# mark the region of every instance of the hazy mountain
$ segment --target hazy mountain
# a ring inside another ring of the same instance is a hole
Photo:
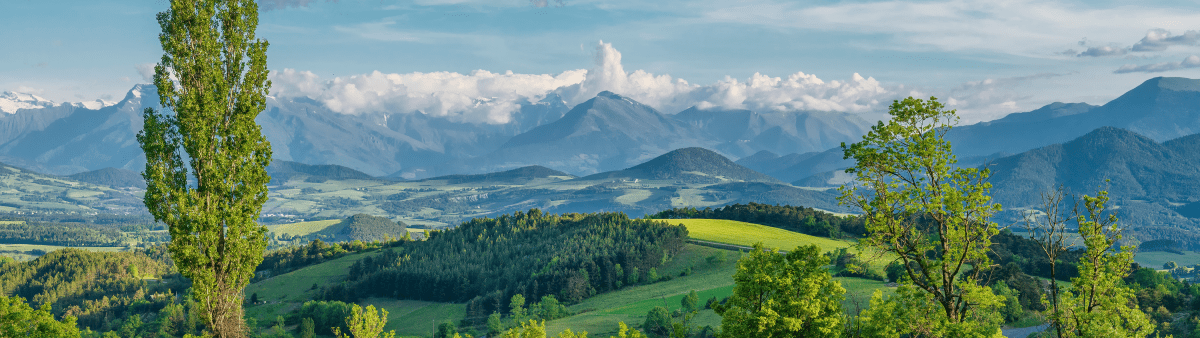
[[[1200,167],[1196,166],[1200,153],[1200,135],[1193,135],[1161,143],[1132,131],[1110,127],[1102,127],[1069,142],[1052,145],[996,160],[990,167],[993,173],[990,181],[993,185],[992,195],[995,201],[1004,205],[1006,210],[1013,211],[1040,205],[1040,194],[1061,185],[1073,193],[1093,195],[1102,187],[1109,192],[1124,224],[1129,225],[1140,234],[1143,241],[1165,236],[1162,228],[1174,228],[1192,231],[1200,229],[1200,219],[1184,217],[1178,210],[1188,211],[1187,206],[1200,200]],[[1182,233],[1170,232],[1173,237]]]
[[[101,169],[67,176],[69,178],[76,181],[117,188],[132,187],[143,189],[147,186],[145,181],[139,172],[123,169],[110,167]]]
[[[1200,132],[1200,80],[1158,77],[1149,80],[1119,97],[1102,106],[1095,106],[1079,103],[1071,104],[1055,103],[1027,113],[1011,114],[1001,119],[955,128],[946,136],[954,147],[955,153],[961,157],[988,155],[999,152],[1016,153],[1051,144],[1066,142],[1083,135],[1099,127],[1108,126],[1126,129],[1160,142]]]
[[[623,169],[675,149],[694,146],[710,146],[716,143],[694,128],[648,106],[606,90],[593,98],[574,107],[561,118],[551,123],[539,126],[511,138],[492,153],[478,158],[453,162],[432,168],[426,173],[405,172],[394,175],[414,174],[418,177],[435,173],[475,173],[504,170],[531,165],[540,165],[576,175],[585,175],[605,171]]]
[[[296,176],[307,176],[306,180],[313,181],[336,180],[375,180],[377,178],[359,171],[340,165],[310,165],[297,162],[281,160],[276,159],[266,168],[273,181],[281,182],[285,182]]]
[[[268,98],[268,107],[256,120],[272,145],[275,158],[306,163],[343,165],[372,175],[382,175],[410,167],[427,166],[459,158],[469,158],[490,153],[510,137],[562,116],[568,110],[560,97],[550,96],[539,102],[524,102],[508,124],[495,125],[449,121],[446,117],[431,116],[418,112],[396,112],[355,115],[335,113],[319,102],[306,98]],[[137,85],[118,104],[96,109],[83,104],[51,104],[20,110],[13,114],[0,114],[0,160],[43,172],[64,175],[110,167],[141,171],[145,161],[135,136],[142,126],[142,110],[147,107],[158,108],[158,96],[153,86]]]
[[[764,150],[782,154],[813,152],[819,152],[839,145],[843,142],[853,142],[859,140],[869,129],[870,123],[853,114],[833,112],[776,112],[762,113],[745,110],[700,109],[693,107],[672,116],[677,119],[703,131],[719,142],[714,149],[733,156],[745,156]]]
[[[735,163],[720,154],[704,148],[694,147],[674,150],[641,164],[624,170],[601,173],[582,178],[588,180],[612,178],[641,179],[668,180],[679,180],[685,182],[698,182],[718,183],[727,181],[781,183],[772,177],[759,173]]]
[[[473,183],[478,184],[488,183],[493,184],[527,184],[535,180],[555,177],[574,178],[570,174],[540,166],[529,166],[495,173],[468,175],[449,175],[430,178],[421,180],[422,181],[444,181],[448,184],[469,184]]]

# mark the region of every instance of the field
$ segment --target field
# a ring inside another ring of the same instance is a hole
[[[667,221],[671,223],[678,223],[687,226],[691,239],[744,246],[751,246],[757,242],[761,242],[768,248],[775,248],[786,251],[794,250],[798,245],[816,245],[824,252],[842,248],[850,248],[851,252],[858,252],[853,246],[852,242],[808,235],[768,226],[731,220],[707,219],[673,219]],[[887,257],[877,257],[873,254],[865,255],[860,254],[864,259],[868,259],[871,266],[875,269],[880,271],[891,260]]]
[[[667,221],[671,223],[678,223],[686,226],[692,239],[745,246],[751,246],[757,242],[762,242],[765,247],[789,251],[800,245],[817,245],[823,252],[852,246],[851,242],[807,235],[769,226],[730,220],[708,219],[678,219]]]
[[[1188,251],[1184,251],[1184,254],[1180,254],[1158,251],[1153,252],[1140,252],[1135,255],[1134,260],[1142,266],[1157,269],[1162,269],[1163,265],[1172,260],[1181,266],[1186,266],[1190,267],[1200,263],[1200,252]]]
[[[606,337],[615,334],[620,321],[632,327],[641,325],[645,320],[645,314],[655,306],[665,306],[672,311],[681,308],[681,299],[692,290],[697,291],[702,305],[710,298],[722,299],[732,294],[734,286],[733,276],[740,253],[695,245],[687,245],[687,249],[662,268],[663,275],[677,276],[673,280],[627,288],[593,297],[568,307],[574,316],[547,322],[547,334],[554,335],[566,329],[576,332],[585,331],[591,336]],[[853,302],[857,301],[864,306],[875,289],[884,289],[886,294],[890,294],[895,290],[885,286],[883,282],[856,278],[840,278],[836,278],[847,290],[845,307],[848,311],[853,309]],[[721,318],[710,309],[701,310],[693,319],[692,325],[701,328],[708,325],[719,327]],[[727,253],[727,261],[713,264],[708,263],[707,258],[723,251]],[[679,277],[679,272],[692,267],[692,275]]]
[[[268,230],[276,234],[275,236],[287,235],[296,236],[305,236],[322,230],[328,227],[336,224],[342,221],[341,219],[332,219],[330,220],[312,221],[271,225],[267,226]]]

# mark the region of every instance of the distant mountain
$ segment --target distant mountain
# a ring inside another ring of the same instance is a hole
[[[526,184],[537,179],[556,177],[574,178],[570,174],[540,166],[529,166],[501,172],[471,175],[449,175],[436,177],[420,180],[421,181],[444,181],[448,184],[489,183],[516,184]]]
[[[38,172],[0,163],[0,213],[8,213],[12,212],[67,215],[77,213],[102,213],[106,214],[141,215],[146,214],[142,199],[142,189],[125,189],[129,184],[118,184],[114,186],[77,181],[71,178],[43,174]],[[104,183],[113,183],[123,179],[129,179],[125,173],[115,173]],[[96,178],[104,175],[84,175]]]
[[[756,112],[745,110],[700,109],[693,107],[672,116],[677,119],[703,131],[719,142],[713,149],[734,156],[745,156],[763,150],[784,154],[822,151],[838,145],[842,142],[853,142],[859,140],[869,129],[871,123],[853,114],[833,112]]]
[[[601,173],[585,177],[584,180],[590,180],[612,178],[646,179],[661,180],[677,180],[696,183],[702,182],[717,183],[729,181],[748,182],[783,183],[773,178],[739,165],[719,154],[707,149],[696,147],[675,150],[633,167],[624,170]]]
[[[648,106],[606,90],[593,98],[572,108],[560,119],[514,136],[492,153],[478,158],[458,161],[435,167],[429,172],[460,173],[474,173],[503,170],[532,165],[540,165],[578,175],[593,174],[598,172],[623,169],[678,148],[697,146],[710,146],[717,143],[705,137],[703,133]]]
[[[1040,194],[1061,185],[1073,193],[1094,195],[1099,188],[1109,191],[1123,223],[1132,226],[1142,240],[1158,239],[1163,233],[1160,228],[1171,228],[1192,231],[1200,230],[1200,220],[1190,213],[1189,205],[1200,200],[1200,167],[1196,166],[1200,153],[1200,135],[1193,135],[1161,143],[1132,131],[1110,127],[1102,127],[1069,142],[1044,147],[996,160],[991,166],[994,201],[1013,211],[1040,205]],[[1200,241],[1193,241],[1199,249]],[[1174,237],[1180,234],[1171,232]]]
[[[67,176],[67,178],[78,181],[117,188],[130,187],[145,189],[147,184],[140,173],[130,170],[109,167],[101,169]]]
[[[1083,104],[1055,103],[1031,112],[1010,115],[998,120],[955,128],[947,135],[959,157],[987,155],[999,152],[1017,153],[1047,145],[1069,141],[1100,127],[1108,126],[1126,129],[1160,142],[1200,132],[1200,80],[1181,78],[1158,77],[1149,80],[1119,97],[1100,107]]]
[[[54,102],[32,94],[5,91],[0,93],[0,113],[14,114],[22,109],[35,109],[53,107],[58,105]]]
[[[312,165],[289,161],[281,160],[273,160],[271,164],[266,168],[273,181],[285,182],[294,177],[302,175],[308,177],[306,180],[314,181],[335,180],[374,180],[377,178],[356,170],[340,165]]]
[[[371,175],[383,175],[412,167],[428,166],[461,158],[471,158],[489,153],[513,136],[560,117],[568,110],[561,98],[551,95],[538,102],[524,102],[512,116],[512,122],[500,125],[459,122],[418,112],[396,112],[355,115],[335,113],[322,103],[308,98],[267,98],[267,108],[256,120],[272,145],[274,156],[279,159],[306,163],[343,165]],[[12,114],[0,114],[0,161],[57,175],[66,175],[109,167],[138,170],[145,164],[135,136],[142,126],[143,108],[159,108],[156,88],[150,85],[136,85],[118,104],[107,106],[103,104],[52,104],[24,107]]]

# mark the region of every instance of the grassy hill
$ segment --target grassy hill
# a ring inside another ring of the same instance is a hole
[[[743,246],[751,246],[758,242],[762,242],[765,247],[789,251],[800,245],[817,245],[823,252],[853,246],[851,242],[807,235],[778,228],[756,224],[730,220],[710,219],[678,219],[666,221],[673,224],[678,223],[686,226],[692,239]]]
[[[109,167],[105,168],[76,174],[67,176],[67,178],[82,182],[117,188],[131,187],[145,189],[146,183],[143,177],[137,172],[130,170]]]

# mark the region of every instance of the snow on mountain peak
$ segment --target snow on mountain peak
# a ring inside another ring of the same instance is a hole
[[[56,106],[55,102],[48,100],[32,94],[5,91],[0,93],[0,112],[11,114],[15,113],[20,109],[32,109]]]

